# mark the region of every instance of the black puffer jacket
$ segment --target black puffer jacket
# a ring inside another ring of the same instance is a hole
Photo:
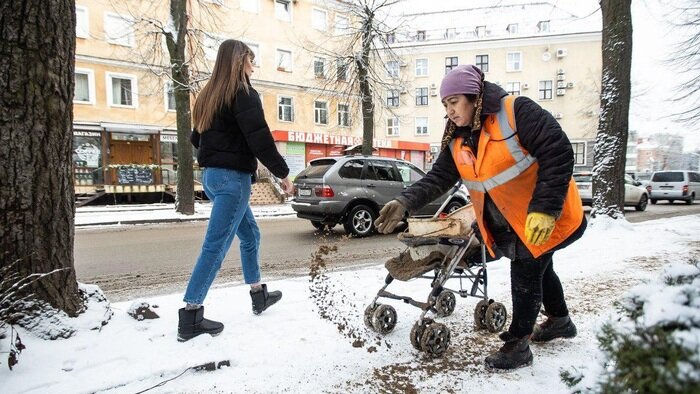
[[[211,127],[207,130],[200,134],[196,130],[192,132],[191,141],[194,146],[199,149],[197,157],[200,167],[216,167],[233,169],[254,174],[257,168],[258,160],[276,176],[280,178],[288,177],[289,169],[285,161],[276,148],[269,128],[265,120],[262,105],[256,90],[250,87],[247,93],[243,88],[239,89],[232,105],[221,110],[214,117]]]
[[[537,184],[529,206],[528,212],[542,212],[558,217],[561,211],[573,171],[574,159],[573,150],[570,142],[558,123],[551,114],[527,97],[521,96],[515,99],[514,107],[517,132],[521,145],[538,161],[539,167]],[[459,180],[460,176],[453,160],[450,149],[446,148],[439,155],[432,168],[426,176],[404,191],[399,198],[411,212],[418,209],[447,191]],[[500,87],[487,81],[485,87],[482,116],[495,113],[500,110],[501,98],[508,94]],[[472,133],[466,128],[458,128],[456,135],[471,136],[475,147],[480,133]]]

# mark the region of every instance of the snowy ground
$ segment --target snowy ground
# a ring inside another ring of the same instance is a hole
[[[572,315],[579,329],[579,336],[571,340],[533,346],[534,365],[511,372],[490,372],[483,367],[483,356],[500,346],[497,335],[473,329],[474,299],[459,299],[454,315],[439,320],[447,325],[453,334],[450,349],[442,359],[432,360],[413,350],[408,334],[419,314],[419,310],[403,303],[391,302],[398,311],[398,323],[394,331],[382,338],[364,328],[361,312],[382,284],[386,273],[380,261],[373,267],[351,271],[333,272],[312,284],[307,277],[271,282],[270,287],[285,292],[281,303],[259,316],[252,315],[246,286],[224,285],[212,289],[206,301],[206,315],[227,325],[218,337],[202,336],[185,343],[176,342],[177,310],[181,305],[181,293],[145,299],[162,318],[137,322],[126,313],[133,302],[112,303],[113,317],[101,330],[90,330],[104,315],[104,307],[93,303],[91,309],[72,323],[80,330],[69,340],[43,341],[20,329],[19,333],[26,346],[12,372],[2,364],[0,371],[0,393],[72,393],[95,392],[126,393],[140,392],[167,380],[174,379],[148,392],[199,392],[203,393],[256,392],[428,392],[493,392],[550,393],[567,392],[558,375],[560,368],[592,364],[598,355],[594,330],[605,315],[612,312],[613,302],[635,283],[658,276],[659,267],[670,261],[684,261],[700,255],[700,214],[635,224],[596,222],[577,243],[555,254],[555,267],[564,285]],[[491,297],[504,303],[510,312],[508,262],[501,260],[489,264],[489,291]],[[394,282],[389,289],[419,298],[427,297],[430,284],[422,279],[409,282]],[[209,372],[190,368],[206,363],[230,360],[230,366]],[[0,351],[8,351],[8,339],[0,340]],[[332,253],[322,258],[333,259]]]

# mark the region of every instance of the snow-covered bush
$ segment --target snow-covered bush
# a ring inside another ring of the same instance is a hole
[[[664,266],[660,278],[653,282],[635,286],[616,305],[619,313],[605,321],[597,335],[601,353],[598,365],[585,371],[572,368],[561,372],[562,380],[577,393],[700,393],[700,264],[696,259],[686,263],[674,263]]]

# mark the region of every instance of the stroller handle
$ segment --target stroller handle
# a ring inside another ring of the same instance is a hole
[[[451,200],[456,192],[458,191],[462,184],[462,179],[460,179],[452,188],[449,192],[448,196],[433,216],[432,219],[436,219]]]

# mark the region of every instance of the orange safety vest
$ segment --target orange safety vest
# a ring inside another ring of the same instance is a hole
[[[495,114],[489,114],[483,124],[476,159],[470,147],[463,145],[463,137],[453,138],[450,144],[453,159],[465,186],[468,188],[483,239],[491,255],[496,257],[492,247],[494,240],[483,219],[484,201],[487,193],[523,243],[535,257],[539,257],[565,240],[580,226],[583,219],[583,208],[575,182],[571,178],[560,217],[556,221],[551,236],[544,244],[537,246],[527,243],[525,235],[525,224],[528,213],[528,207],[536,186],[539,164],[520,143],[515,129],[514,96],[505,96],[501,102],[501,109]]]

